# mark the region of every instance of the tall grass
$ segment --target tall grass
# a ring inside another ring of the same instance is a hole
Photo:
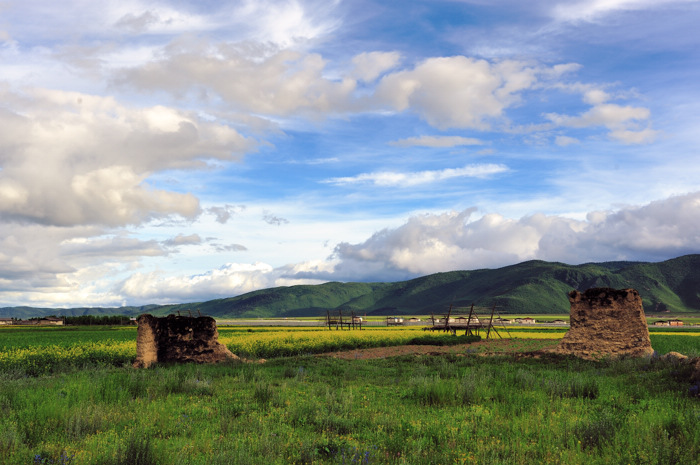
[[[563,358],[516,360],[509,356],[485,357],[477,356],[406,357],[369,361],[348,361],[315,357],[283,358],[263,364],[239,364],[160,366],[147,370],[127,368],[93,368],[35,378],[0,377],[0,465],[31,463],[37,455],[48,464],[65,456],[73,465],[120,464],[265,464],[312,463],[433,464],[437,463],[566,464],[642,463],[647,464],[695,464],[700,453],[699,404],[688,395],[688,380],[678,376],[678,365],[655,359],[633,359],[592,362]]]

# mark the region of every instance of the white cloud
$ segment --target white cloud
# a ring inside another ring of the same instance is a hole
[[[462,168],[403,173],[397,172],[387,172],[365,173],[356,176],[332,178],[323,182],[338,185],[363,184],[372,184],[384,187],[390,186],[403,187],[411,187],[423,184],[427,184],[459,177],[469,177],[482,178],[505,172],[509,169],[505,165],[497,164],[484,164],[480,165],[468,165]]]
[[[153,173],[170,169],[203,168],[210,159],[232,161],[240,159],[244,152],[254,149],[255,144],[227,126],[203,120],[194,114],[160,106],[141,108],[131,108],[118,104],[114,99],[73,92],[34,89],[19,93],[0,90],[0,101],[5,102],[5,110],[0,112],[0,213],[9,218],[55,225],[101,224],[114,226],[140,223],[154,218],[175,215],[192,218],[199,213],[199,201],[193,195],[154,189],[148,185],[148,177]]]
[[[191,234],[187,235],[180,234],[170,239],[166,240],[163,244],[169,247],[176,247],[186,245],[198,245],[203,242],[201,237],[197,234]]]
[[[560,146],[565,147],[574,144],[580,143],[581,142],[577,139],[572,137],[559,135],[555,139],[555,143]]]
[[[110,292],[112,278],[145,257],[164,257],[168,252],[157,241],[150,239],[141,239],[122,232],[113,233],[94,227],[56,227],[32,224],[4,223],[0,235],[0,281],[3,290],[2,297],[5,304],[33,304],[43,306],[52,306],[67,303],[71,305],[115,305],[123,299]]]
[[[56,282],[56,275],[73,272],[74,267],[61,258],[58,248],[60,243],[70,237],[79,236],[87,231],[67,228],[48,228],[37,226],[20,226],[8,224],[4,224],[0,240],[0,279],[7,280],[3,288],[8,290],[19,289],[24,290],[32,286],[42,288]]]
[[[330,34],[342,24],[334,12],[339,3],[338,0],[325,1],[321,0],[304,1],[298,0],[245,0],[241,2],[236,2],[230,11],[224,11],[227,17],[237,18],[234,26],[246,34],[244,39],[261,43],[273,43],[279,48],[289,48],[301,46]],[[228,27],[232,27],[229,22]]]
[[[536,85],[539,70],[524,62],[506,61],[495,63],[461,56],[430,58],[417,65],[413,70],[395,72],[382,78],[376,92],[377,98],[397,111],[410,110],[417,113],[430,124],[441,129],[452,128],[461,128],[488,129],[492,120],[502,118],[505,109],[519,101],[521,92]]]
[[[621,106],[616,104],[604,103],[596,105],[590,110],[578,116],[563,116],[555,114],[548,114],[547,116],[550,120],[559,125],[579,128],[599,125],[613,128],[631,122],[647,120],[651,114],[647,108],[627,106]]]
[[[283,224],[288,224],[289,220],[286,219],[275,215],[271,212],[269,211],[264,211],[263,214],[263,221],[267,223],[267,224],[279,226]]]
[[[562,115],[555,113],[546,114],[545,117],[557,126],[580,128],[602,126],[607,128],[611,138],[627,144],[639,144],[652,142],[658,133],[650,127],[650,109],[642,107],[625,106],[607,102],[611,97],[608,93],[600,89],[580,85],[569,87],[573,90],[579,90],[583,92],[583,102],[593,105],[589,110],[576,116]]]
[[[156,240],[143,241],[123,235],[99,236],[95,229],[45,228],[34,225],[8,228],[0,241],[0,280],[5,288],[4,301],[33,302],[40,305],[82,302],[94,305],[120,303],[169,303],[225,297],[279,285],[314,284],[330,280],[375,281],[400,280],[436,272],[463,269],[495,268],[531,259],[538,259],[576,264],[592,261],[627,260],[659,260],[700,251],[700,191],[650,203],[641,207],[631,206],[612,211],[593,211],[583,220],[540,214],[513,219],[494,213],[479,215],[475,207],[463,211],[416,215],[397,227],[384,229],[357,243],[340,242],[330,259],[276,267],[264,263],[242,264],[228,263],[216,269],[187,275],[163,271],[133,272],[115,288],[109,282],[119,272],[124,273],[124,259],[164,255],[164,251]],[[172,240],[180,244],[196,244],[198,237],[181,235]],[[227,251],[237,252],[246,248],[234,244]]]
[[[595,21],[605,16],[615,12],[624,11],[635,11],[661,8],[673,4],[691,3],[697,0],[579,0],[577,1],[567,1],[556,4],[552,11],[552,15],[555,20],[571,22],[584,21]]]
[[[356,244],[342,243],[336,247],[335,257],[338,261],[333,272],[322,275],[327,279],[375,279],[381,276],[392,276],[397,279],[443,271],[503,266],[531,259],[538,259],[576,264],[592,261],[627,260],[659,260],[700,251],[700,192],[654,202],[640,207],[627,207],[614,212],[591,212],[585,221],[540,214],[524,217],[518,220],[509,219],[497,214],[489,214],[473,219],[476,212],[474,208],[463,211],[415,216],[399,227],[380,231],[364,242]]]
[[[232,217],[238,213],[242,212],[246,207],[243,205],[234,206],[234,205],[227,204],[223,206],[214,206],[207,209],[208,212],[215,215],[217,222],[221,224],[226,224]]]
[[[209,12],[202,14],[183,7],[178,8],[166,1],[121,0],[116,2],[110,2],[107,8],[95,8],[94,14],[104,21],[103,30],[96,30],[92,33],[101,34],[116,32],[127,32],[134,35],[148,34],[153,35],[173,35],[187,33],[192,33],[196,31],[212,31],[221,26],[221,20]]]
[[[269,53],[230,43],[212,43],[186,36],[164,48],[161,59],[117,72],[114,82],[146,92],[164,90],[178,96],[216,95],[223,99],[233,112],[250,112],[271,118],[301,116],[317,120],[333,115],[357,114],[365,112],[413,112],[438,129],[458,128],[488,130],[496,123],[508,125],[506,110],[521,103],[523,93],[557,80],[581,66],[571,63],[546,66],[533,63],[509,60],[494,62],[462,56],[429,58],[408,69],[394,70],[399,58],[398,54],[379,52],[358,55],[353,58],[354,68],[349,75],[336,75],[327,71],[327,61],[319,54],[285,50]],[[357,79],[368,80],[365,86],[358,86]]]
[[[277,268],[263,263],[246,264],[228,263],[216,269],[201,274],[185,276],[168,276],[161,272],[136,273],[122,283],[118,290],[121,295],[133,300],[166,303],[179,303],[185,301],[207,300],[217,297],[230,297],[265,288],[306,284],[319,284],[325,281],[319,279],[295,277],[310,272],[330,271],[329,263],[315,261]]]
[[[401,58],[401,55],[397,52],[367,52],[356,55],[352,60],[354,67],[352,73],[358,80],[362,80],[366,82],[371,82],[378,78],[380,75],[396,66]]]
[[[114,37],[121,33],[159,35],[174,35],[197,32],[218,32],[236,39],[272,43],[279,47],[287,47],[314,40],[335,30],[341,23],[335,16],[336,1],[268,0],[247,0],[228,3],[210,4],[203,8],[195,2],[191,6],[184,2],[126,0],[100,2],[66,2],[62,3],[34,2],[20,6],[10,4],[6,12],[13,20],[11,27],[18,27],[23,37],[32,34],[36,37],[59,37],[69,34],[76,34],[75,28],[76,14],[80,18],[81,33],[95,37]]]
[[[356,82],[351,79],[335,81],[323,77],[326,61],[319,54],[304,54],[287,50],[278,52],[268,56],[249,56],[249,52],[234,45],[222,44],[211,46],[200,41],[191,41],[169,51],[164,59],[122,71],[116,80],[121,85],[130,85],[143,91],[165,90],[178,95],[192,90],[209,89],[221,97],[235,110],[252,112],[261,114],[286,116],[298,112],[310,112],[324,114],[345,110],[351,93],[355,90]]]
[[[217,269],[202,274],[190,276],[166,276],[161,272],[157,271],[148,273],[135,273],[119,286],[119,292],[133,299],[145,301],[154,301],[175,303],[190,299],[195,296],[231,296],[262,288],[268,287],[271,281],[269,277],[273,270],[271,266],[262,263],[250,264],[237,264],[229,263]]]
[[[100,260],[105,261],[118,259],[160,256],[168,254],[156,240],[144,240],[132,237],[123,233],[114,235],[102,236],[91,238],[79,237],[63,241],[58,245],[61,258],[68,263],[74,264]],[[175,238],[173,244],[167,243],[165,245],[175,245],[179,238]]]
[[[231,244],[223,245],[215,243],[212,243],[212,245],[217,252],[239,252],[246,251],[249,249],[243,245],[239,244]]]
[[[141,33],[147,30],[150,26],[159,22],[159,16],[151,11],[148,10],[136,15],[132,12],[127,13],[118,20],[114,25],[119,28],[124,28],[132,32]]]
[[[622,127],[617,127],[611,129],[610,137],[623,143],[628,144],[645,144],[653,142],[656,138],[658,132],[648,127],[641,129],[633,130]]]
[[[427,136],[423,136],[407,138],[391,142],[390,145],[401,147],[420,146],[425,147],[444,148],[461,146],[480,145],[484,143],[483,141],[475,138],[470,138],[458,136]]]

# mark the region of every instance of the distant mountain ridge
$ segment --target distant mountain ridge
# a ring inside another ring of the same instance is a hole
[[[636,288],[641,294],[646,313],[672,312],[677,313],[700,312],[700,255],[694,254],[656,263],[642,262],[608,262],[573,265],[535,260],[496,269],[442,272],[406,281],[387,283],[348,283],[332,282],[316,285],[302,285],[264,289],[229,298],[175,305],[150,305],[138,307],[54,309],[25,307],[0,307],[0,317],[26,318],[56,314],[69,316],[90,314],[97,315],[119,314],[136,315],[147,312],[157,315],[179,312],[208,315],[219,318],[258,318],[316,316],[325,314],[326,310],[341,310],[370,315],[415,315],[445,312],[450,305],[490,307],[496,305],[500,313],[524,314],[569,313],[568,292],[574,289],[583,290],[594,287]]]

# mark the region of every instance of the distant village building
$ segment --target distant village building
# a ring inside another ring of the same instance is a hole
[[[554,320],[550,323],[554,324],[559,325],[565,325],[566,323],[566,321],[559,319],[555,320]]]
[[[455,323],[461,325],[463,325],[476,326],[481,324],[480,320],[476,317],[469,318],[464,316],[459,316],[461,317],[454,318],[450,318],[449,323]]]
[[[669,325],[672,326],[683,326],[683,321],[676,319],[672,319],[674,320],[669,320]]]
[[[51,326],[64,325],[64,321],[62,318],[54,317],[47,317],[43,318],[40,318],[24,320],[19,319],[5,318],[0,318],[0,325],[16,325],[47,326]]]
[[[409,319],[409,322],[420,322],[421,320],[422,319],[415,317],[413,317]]]
[[[388,326],[393,325],[403,325],[404,319],[399,317],[387,317],[387,324]]]
[[[655,322],[652,324],[655,326],[670,326],[670,323],[667,321],[661,320],[659,320]]]
[[[536,323],[535,319],[530,317],[526,317],[524,318],[516,318],[515,322],[517,323],[524,324],[532,324]]]

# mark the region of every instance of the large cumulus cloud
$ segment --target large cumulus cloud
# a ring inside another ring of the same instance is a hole
[[[167,169],[203,168],[208,160],[236,160],[254,147],[253,143],[228,126],[206,121],[191,113],[162,106],[135,108],[119,104],[112,98],[55,90],[33,89],[22,92],[0,91],[3,107],[0,112],[0,215],[3,219],[64,226],[91,224],[118,226],[140,223],[158,217],[177,215],[192,218],[200,212],[199,201],[193,195],[154,188],[148,184],[148,176]]]
[[[414,216],[398,228],[381,230],[364,242],[356,244],[342,243],[336,246],[334,258],[338,261],[333,272],[324,276],[329,279],[379,279],[389,276],[400,279],[448,270],[500,267],[526,260],[537,259],[575,264],[593,261],[626,260],[659,260],[700,251],[700,191],[651,203],[645,206],[631,207],[609,212],[602,211],[589,213],[585,221],[556,216],[539,214],[511,220],[493,212],[476,218],[477,210],[473,208],[462,211]]]

